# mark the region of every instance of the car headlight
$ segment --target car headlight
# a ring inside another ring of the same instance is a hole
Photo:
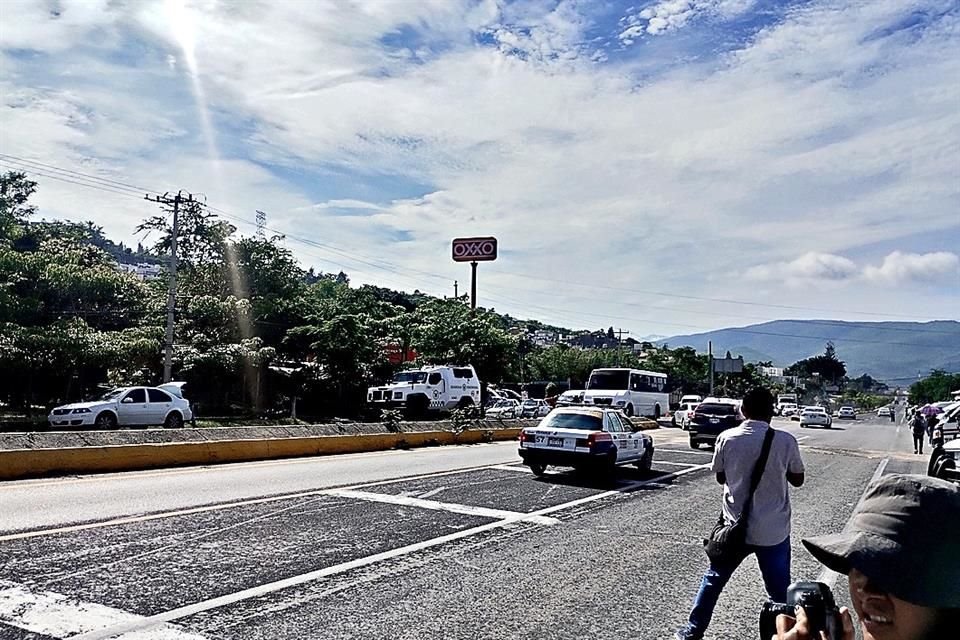
[[[75,414],[83,414],[90,413],[90,409],[88,408],[78,408],[73,410],[74,415]]]
[[[626,402],[625,400],[620,400],[616,402],[617,407],[618,406],[623,406],[627,403]]]

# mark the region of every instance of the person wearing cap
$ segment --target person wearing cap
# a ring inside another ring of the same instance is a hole
[[[829,569],[848,576],[850,599],[859,621],[864,640],[952,640],[960,636],[960,486],[929,476],[891,474],[880,479],[869,487],[864,499],[855,512],[848,531],[801,540],[808,551]],[[777,621],[778,634],[772,640],[824,640],[825,635],[815,639],[808,630],[806,613],[798,606],[797,617],[780,616]],[[855,626],[850,611],[845,608],[841,610],[843,637],[826,640],[855,640]]]

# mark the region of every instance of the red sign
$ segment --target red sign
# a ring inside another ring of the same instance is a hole
[[[492,261],[497,259],[497,239],[493,237],[478,237],[474,238],[458,238],[453,240],[452,247],[452,256],[454,261],[461,262],[469,262]]]

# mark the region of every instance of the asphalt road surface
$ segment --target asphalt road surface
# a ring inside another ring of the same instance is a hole
[[[0,640],[44,640],[49,638],[151,640],[330,638],[345,639],[667,639],[684,621],[706,564],[700,541],[719,513],[720,488],[709,472],[710,451],[691,451],[681,430],[664,428],[653,433],[657,450],[652,473],[622,468],[614,485],[599,484],[560,469],[539,480],[519,464],[515,442],[7,483],[0,484]],[[774,425],[797,434],[807,467],[807,485],[794,491],[794,579],[835,579],[839,601],[849,600],[844,579],[824,574],[799,544],[799,537],[842,530],[871,478],[887,472],[924,472],[927,457],[914,455],[907,427],[870,418],[837,423],[834,429],[800,429],[796,422],[779,421]],[[708,637],[740,640],[756,637],[756,614],[765,597],[754,560],[744,563],[724,592]]]

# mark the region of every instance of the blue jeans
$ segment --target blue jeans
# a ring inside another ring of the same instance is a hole
[[[682,637],[698,639],[704,635],[711,620],[718,599],[727,582],[745,558],[752,553],[756,555],[767,593],[771,600],[784,603],[787,589],[791,581],[791,546],[789,537],[775,546],[758,546],[748,545],[746,554],[739,559],[723,564],[712,563],[704,576],[686,627],[680,631]]]

